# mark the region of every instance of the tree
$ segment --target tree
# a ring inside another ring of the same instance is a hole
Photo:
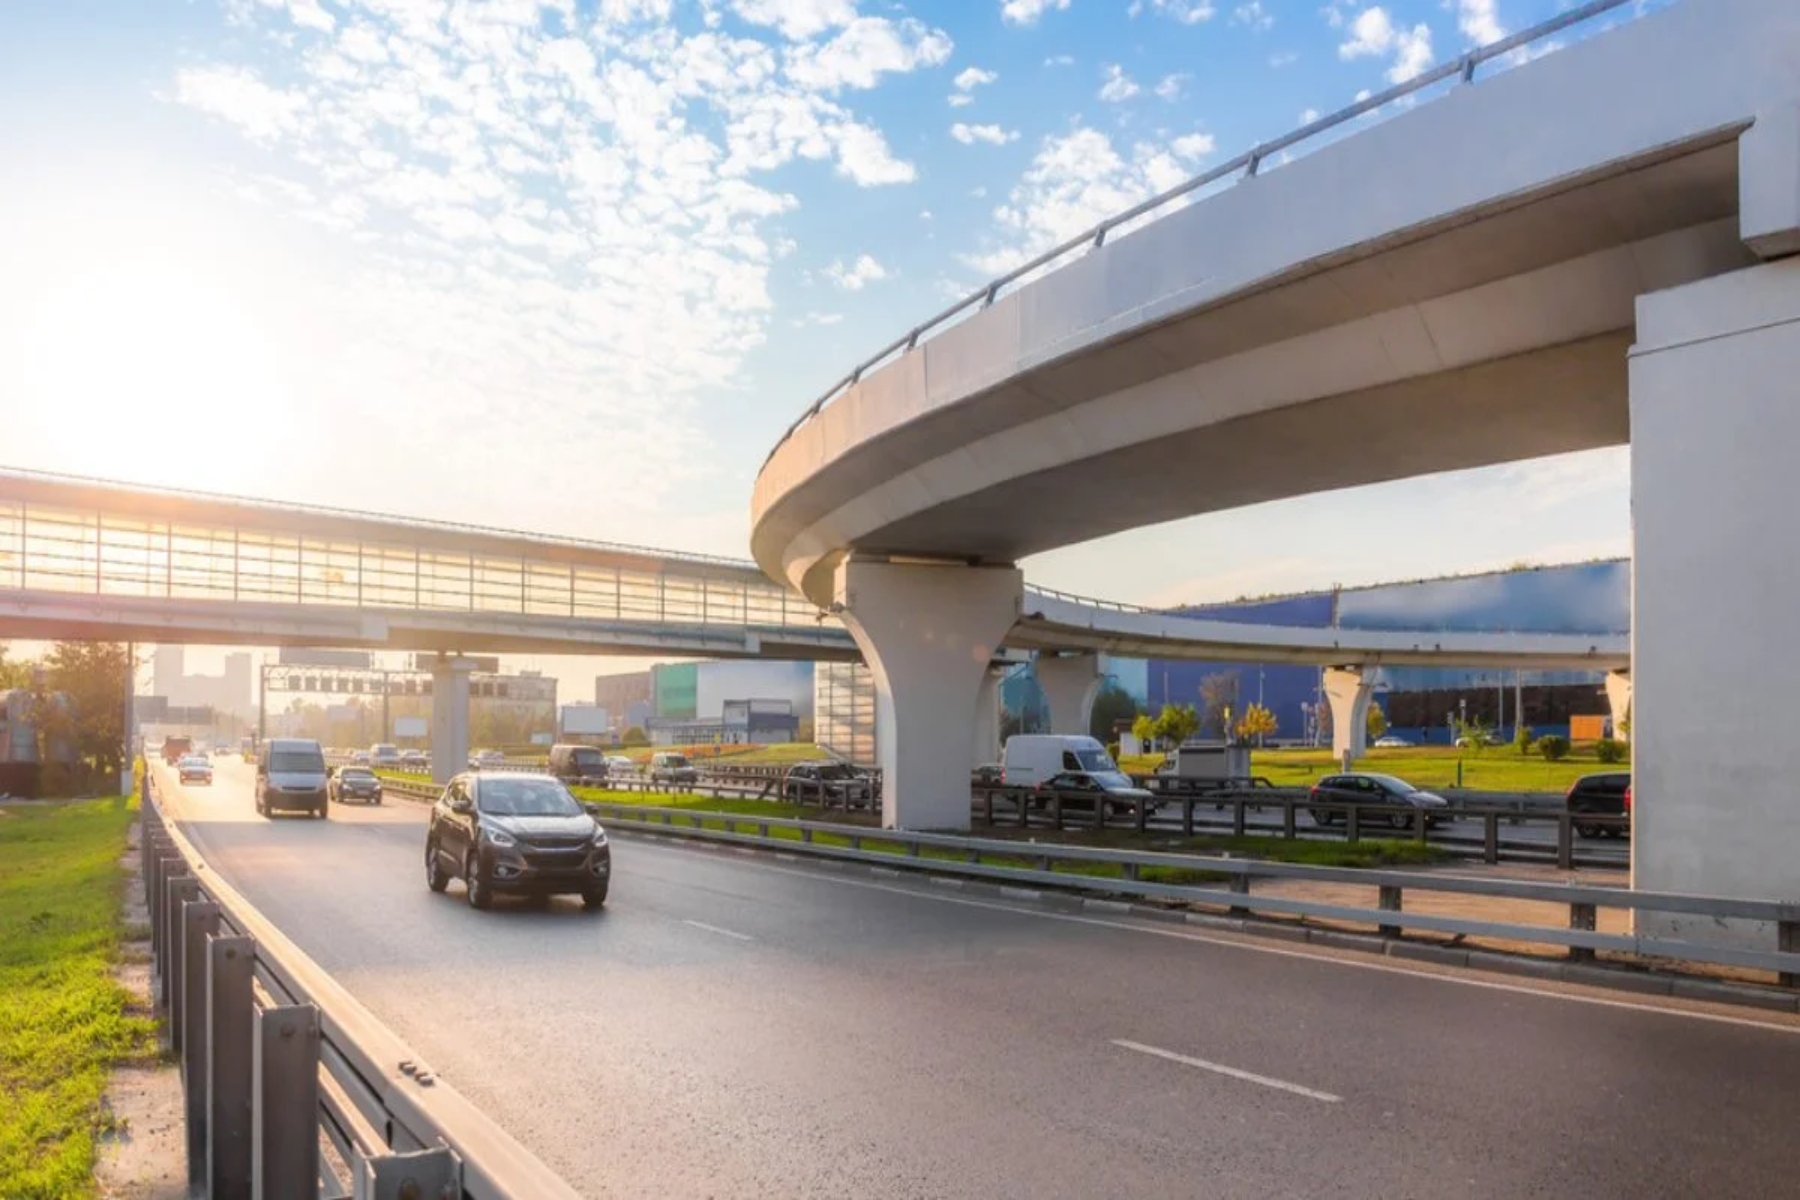
[[[117,780],[124,763],[125,702],[132,665],[125,645],[118,643],[90,642],[56,642],[44,660],[44,679],[34,691],[31,717],[40,737],[40,761],[47,764],[73,757],[78,778],[96,771],[101,779]],[[87,781],[77,778],[77,787]]]
[[[1137,714],[1137,705],[1131,694],[1115,682],[1109,680],[1096,697],[1092,706],[1090,721],[1090,735],[1104,743],[1111,742],[1116,736],[1115,730],[1118,723],[1133,720]]]
[[[16,689],[30,688],[32,680],[32,663],[25,661],[7,659],[7,644],[0,641],[0,692]]]
[[[1220,672],[1205,676],[1198,687],[1201,703],[1198,728],[1202,728],[1222,738],[1230,737],[1230,709],[1234,706],[1238,691],[1238,675],[1234,672]]]
[[[1479,753],[1492,743],[1492,730],[1477,718],[1466,719],[1455,719],[1454,724],[1457,744],[1466,746]]]
[[[1157,739],[1157,720],[1146,713],[1142,713],[1133,719],[1131,730],[1132,734],[1143,747],[1150,747]]]
[[[1514,745],[1521,757],[1528,754],[1534,743],[1534,731],[1530,726],[1520,723],[1515,726]]]
[[[1168,704],[1164,706],[1155,723],[1154,730],[1156,737],[1177,747],[1195,735],[1200,726],[1200,718],[1193,705]]]
[[[1379,704],[1371,703],[1367,711],[1366,726],[1367,737],[1372,741],[1380,738],[1387,732],[1389,725],[1387,717]]]
[[[622,744],[628,747],[640,747],[649,745],[649,739],[644,729],[638,726],[631,726],[626,729],[622,737]]]
[[[1237,722],[1235,731],[1240,742],[1246,744],[1254,740],[1260,744],[1261,739],[1276,734],[1278,722],[1271,710],[1259,703],[1250,703]]]

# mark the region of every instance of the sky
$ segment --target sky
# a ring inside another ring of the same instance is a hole
[[[746,557],[753,476],[784,428],[828,385],[909,327],[1036,252],[1266,139],[1568,7],[1559,0],[560,0],[4,0],[0,29],[0,464]],[[1039,556],[1023,564],[1032,582],[1116,600],[1162,604],[1626,553],[1628,451],[1622,448],[1322,495],[1174,522]],[[1558,37],[1550,49],[1661,4],[1647,0]]]

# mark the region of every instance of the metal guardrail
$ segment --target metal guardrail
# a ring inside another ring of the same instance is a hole
[[[1182,855],[1041,842],[1024,842],[858,827],[831,823],[600,803],[594,808],[617,829],[639,829],[701,841],[748,846],[1006,883],[1042,885],[1229,909],[1233,914],[1263,913],[1375,925],[1384,936],[1400,936],[1406,928],[1564,946],[1573,960],[1592,960],[1596,951],[1775,972],[1782,987],[1800,987],[1800,901],[1780,902],[1412,872],[1300,865],[1248,859]],[[1773,926],[1772,949],[1749,949],[1644,935],[1599,933],[1595,915],[1602,908],[1768,923]],[[1459,894],[1534,901],[1568,908],[1568,928],[1491,921],[1405,910],[1407,891]],[[1377,887],[1377,909],[1250,892],[1252,880],[1293,880]],[[1158,882],[1143,876],[1160,869],[1218,877],[1224,887]],[[1122,876],[1101,878],[1052,869],[1059,863],[1116,865]]]
[[[152,769],[147,771],[139,852],[151,927],[154,993],[166,1014],[169,1045],[179,1060],[184,1093],[189,1194],[214,1198],[311,1196],[365,1200],[499,1200],[522,1197],[573,1200],[574,1190],[451,1087],[213,870],[163,810]]]
[[[1631,0],[1592,0],[1537,25],[1468,53],[1270,141],[1263,142],[1227,162],[1102,221],[992,281],[914,328],[862,363],[824,392],[783,434],[765,460],[764,466],[788,439],[831,402],[893,356],[910,351],[972,308],[984,309],[992,305],[1005,289],[1082,248],[1100,249],[1111,231],[1151,214],[1192,193],[1241,172],[1240,181],[1254,178],[1265,160],[1329,130],[1453,77],[1472,84],[1479,66],[1621,6]]]

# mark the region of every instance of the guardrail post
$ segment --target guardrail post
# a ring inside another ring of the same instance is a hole
[[[1240,838],[1246,836],[1246,802],[1241,796],[1233,800],[1232,835]]]
[[[1140,798],[1134,802],[1135,813],[1134,822],[1136,832],[1140,834],[1147,832],[1147,822],[1150,805],[1151,803]]]
[[[1484,860],[1489,863],[1497,863],[1499,859],[1499,813],[1495,809],[1484,813]]]
[[[1378,906],[1382,911],[1393,912],[1402,912],[1403,900],[1403,892],[1401,886],[1391,885],[1378,885]],[[1381,936],[1395,938],[1400,937],[1403,931],[1400,925],[1384,924],[1377,928]]]
[[[1360,840],[1359,805],[1352,804],[1346,806],[1346,838],[1348,842],[1354,843]]]
[[[1569,928],[1575,931],[1594,931],[1597,927],[1597,911],[1595,905],[1584,903],[1570,903]],[[1570,946],[1568,956],[1571,961],[1592,961],[1596,955],[1592,947]]]
[[[212,1200],[247,1200],[251,1193],[252,1165],[252,1067],[254,939],[245,937],[213,937],[207,945],[208,975],[206,990],[208,1050],[206,1092],[207,1157],[206,1194]]]
[[[989,789],[984,792],[984,822],[991,827],[994,821],[994,792]]]
[[[1413,827],[1417,842],[1422,845],[1427,844],[1430,824],[1427,813],[1421,810],[1414,815]]]
[[[187,901],[197,901],[200,895],[198,881],[184,873],[170,878],[165,885],[165,909],[164,926],[165,954],[162,973],[165,981],[165,1008],[170,1048],[178,1053],[183,1050],[185,1029],[185,983],[182,954],[184,937],[182,922],[183,906]]]
[[[1777,923],[1778,950],[1783,953],[1800,953],[1800,921],[1781,921]],[[1800,985],[1800,973],[1785,971],[1778,973],[1778,982],[1780,986],[1792,988]]]
[[[1297,835],[1296,818],[1297,805],[1293,800],[1282,801],[1283,817],[1282,835],[1284,839],[1291,840],[1295,839]]]
[[[1050,801],[1053,826],[1058,831],[1063,830],[1063,810],[1062,799],[1060,791],[1052,791]]]
[[[1248,896],[1250,888],[1250,877],[1246,874],[1241,872],[1232,874],[1229,885],[1231,892],[1235,895]],[[1249,908],[1241,905],[1232,905],[1229,909],[1230,914],[1236,916],[1246,916],[1250,914]]]
[[[1558,814],[1557,833],[1557,869],[1568,870],[1573,868],[1573,835],[1571,814],[1566,811]]]
[[[356,1200],[419,1200],[463,1194],[460,1165],[452,1151],[444,1147],[385,1155],[365,1160],[354,1183]]]
[[[208,941],[219,929],[219,907],[209,900],[194,899],[182,904],[182,975],[183,1017],[181,1066],[185,1105],[189,1189],[206,1184],[207,1111],[206,1106],[209,1046],[207,993]]]
[[[252,1195],[258,1200],[310,1200],[318,1195],[319,1121],[318,1076],[320,1029],[317,1009],[311,1004],[260,1009],[255,1012],[253,1038]]]
[[[1191,795],[1182,797],[1182,833],[1185,838],[1191,838],[1194,834],[1194,801]]]

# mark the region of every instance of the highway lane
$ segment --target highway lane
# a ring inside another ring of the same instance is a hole
[[[1787,1132],[1800,1066],[1800,1035],[1776,1018],[1710,1022],[1629,1001],[1593,1004],[1516,987],[1484,988],[1124,921],[1058,916],[923,885],[619,838],[612,902],[593,916],[567,901],[479,913],[423,887],[421,807],[334,808],[331,821],[262,820],[251,811],[245,767],[227,758],[214,788],[180,788],[190,831],[217,868],[441,1072],[584,1191],[597,1196],[748,1196],[1666,1197],[1783,1195],[1800,1175],[1800,1146]]]

